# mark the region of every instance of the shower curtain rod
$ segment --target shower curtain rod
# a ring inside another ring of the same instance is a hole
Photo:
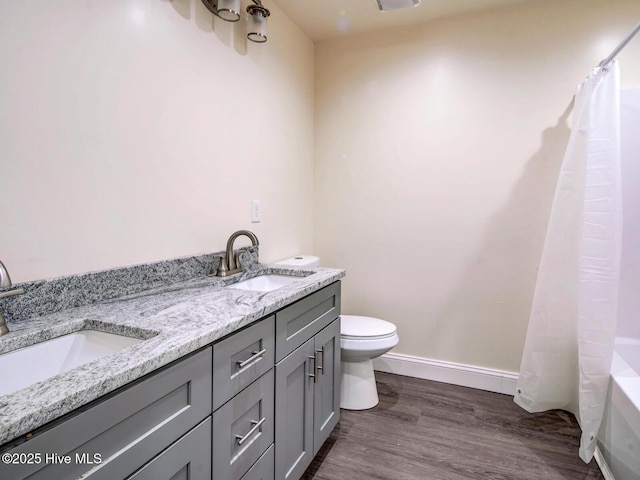
[[[615,58],[633,38],[640,30],[640,23],[638,23],[631,33],[612,51],[610,55],[600,62],[598,66],[602,68],[605,67],[615,59]]]

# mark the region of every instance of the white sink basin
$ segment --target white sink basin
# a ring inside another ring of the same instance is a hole
[[[228,285],[227,288],[239,289],[252,291],[269,292],[290,284],[300,280],[303,277],[297,276],[282,275],[272,274],[263,275]]]
[[[11,393],[84,364],[119,351],[125,348],[139,343],[144,340],[92,330],[82,330],[16,350],[0,355],[0,370],[2,378],[0,385],[0,396]]]

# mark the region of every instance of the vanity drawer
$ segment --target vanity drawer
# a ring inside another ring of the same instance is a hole
[[[340,315],[340,282],[338,281],[296,302],[276,313],[276,364],[289,354],[328,325]]]
[[[239,392],[273,367],[275,343],[274,336],[274,316],[272,315],[213,345],[213,410],[217,409]]]
[[[260,457],[274,441],[274,375],[272,369],[216,411],[213,415],[213,480],[239,480]]]
[[[272,445],[251,468],[242,478],[242,480],[274,480],[274,446]]]
[[[160,454],[138,471],[126,480],[211,480],[211,417],[208,418]]]

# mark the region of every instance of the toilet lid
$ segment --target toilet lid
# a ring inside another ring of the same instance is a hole
[[[396,334],[396,326],[390,322],[376,318],[363,316],[345,315],[341,315],[341,338],[360,338],[365,337],[370,339],[375,338],[383,338],[390,337]]]

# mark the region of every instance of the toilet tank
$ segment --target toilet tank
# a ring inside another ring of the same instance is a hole
[[[274,263],[275,265],[279,265],[291,267],[302,267],[306,269],[314,269],[319,267],[319,257],[315,256],[307,255],[298,255]]]

